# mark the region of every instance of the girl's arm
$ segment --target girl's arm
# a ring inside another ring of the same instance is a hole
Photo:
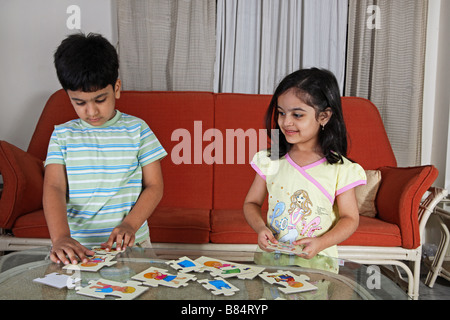
[[[311,258],[321,251],[327,248],[342,242],[352,235],[359,225],[359,213],[354,189],[351,189],[339,195],[336,199],[339,210],[339,216],[337,222],[334,227],[320,237],[312,238],[305,238],[293,242],[294,245],[305,245],[303,250],[309,254],[305,258]]]
[[[151,215],[162,198],[164,185],[160,162],[159,160],[142,167],[143,185],[143,189],[133,208],[130,212],[124,219],[120,225],[113,230],[107,242],[101,245],[107,249],[110,249],[115,242],[117,250],[125,250],[127,246],[133,246],[135,239],[135,234],[143,224]]]
[[[50,259],[57,263],[61,262],[65,264],[71,263],[76,264],[78,260],[77,257],[82,261],[87,262],[87,255],[94,255],[93,251],[87,249],[71,237],[67,218],[66,203],[67,181],[65,166],[58,164],[49,164],[45,170],[43,196],[43,204],[44,212],[50,235],[52,242],[52,250],[50,254]]]
[[[268,228],[265,223],[262,217],[261,208],[265,199],[267,192],[266,184],[264,180],[257,173],[253,182],[245,199],[243,207],[244,214],[247,222],[258,235],[258,244],[261,249],[267,251],[265,246],[268,246],[268,241],[273,243],[277,243],[277,241],[274,237],[272,233]]]

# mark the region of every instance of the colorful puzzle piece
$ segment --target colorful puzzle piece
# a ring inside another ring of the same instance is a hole
[[[235,294],[235,293],[239,291],[239,289],[220,277],[216,277],[215,279],[211,280],[209,279],[197,280],[197,282],[202,284],[202,286],[208,290],[213,294],[216,295],[222,294],[226,296],[230,296]]]
[[[95,246],[90,249],[95,252],[95,255],[110,255],[114,256],[116,255],[124,252],[124,250],[120,251],[116,250],[116,248],[111,248],[110,252],[100,246]]]
[[[186,257],[182,257],[177,260],[173,260],[165,262],[173,268],[181,272],[187,273],[193,271],[197,271],[203,268],[203,265],[200,264],[185,256]]]
[[[305,275],[300,275],[298,276],[289,271],[278,270],[277,272],[271,273],[265,272],[258,275],[263,279],[269,283],[273,284],[277,284],[283,287],[278,288],[280,291],[286,294],[296,293],[313,290],[318,288],[308,282],[309,278]]]
[[[276,244],[269,242],[269,246],[265,247],[268,249],[285,253],[299,255],[304,255],[305,253],[303,250],[303,246],[297,246],[290,244],[279,242]]]
[[[183,273],[179,273],[175,275],[168,273],[167,270],[153,267],[151,267],[132,277],[132,279],[142,281],[143,285],[155,287],[161,285],[170,287],[177,288],[181,286],[187,286],[188,284],[187,282],[191,280],[196,280],[196,277],[193,275]]]
[[[77,289],[77,293],[83,295],[104,299],[107,295],[116,296],[120,298],[117,300],[130,300],[134,299],[149,289],[140,285],[142,283],[135,281],[128,281],[124,283],[103,279],[97,280],[91,280],[88,286],[81,288]]]
[[[219,259],[202,256],[195,260],[195,262],[202,265],[204,267],[199,272],[206,270],[210,272],[213,277],[219,276],[223,278],[227,278],[236,276],[241,279],[251,279],[255,277],[258,273],[264,270],[263,268],[239,264]]]
[[[108,266],[108,267],[113,265],[117,263],[116,261],[111,261],[116,256],[112,255],[94,255],[96,256],[89,257],[87,263],[71,264],[67,265],[63,267],[63,269],[70,270],[74,270],[96,272],[102,268],[103,267]]]

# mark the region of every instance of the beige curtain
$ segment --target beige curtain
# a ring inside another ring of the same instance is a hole
[[[217,0],[217,45],[214,92],[231,92],[259,94],[272,94],[279,82],[288,74],[300,68],[317,67],[329,69],[337,76],[342,92],[345,72],[347,17],[348,0]]]
[[[118,48],[120,59],[120,76],[125,90],[209,91],[213,90],[215,52],[215,18],[216,2],[209,0],[192,0],[188,1],[168,0],[117,0],[118,16],[119,42]]]
[[[421,160],[421,138],[422,106],[427,16],[428,0],[349,0],[349,9],[348,40],[347,57],[347,71],[345,91],[345,95],[363,97],[372,101],[379,109],[383,120],[399,166],[408,166],[419,165]]]

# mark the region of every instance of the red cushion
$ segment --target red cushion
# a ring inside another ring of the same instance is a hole
[[[373,103],[366,99],[355,97],[343,97],[342,100],[343,113],[348,133],[348,157],[361,165],[364,169],[369,170],[377,169],[382,166],[396,166],[397,163],[382,121],[379,111]]]
[[[223,144],[224,164],[214,164],[214,209],[241,209],[246,195],[252,183],[256,173],[251,167],[249,163],[255,152],[258,150],[267,148],[267,140],[265,131],[263,131],[263,144],[262,148],[259,147],[259,129],[264,129],[264,115],[267,109],[271,96],[267,95],[231,94],[218,94],[216,97],[216,107],[215,111],[216,115],[215,126],[222,134],[224,138]],[[258,140],[254,142],[255,148],[250,155],[249,138],[247,138],[244,147],[235,139],[226,139],[227,130],[232,133],[237,133],[236,129],[242,129],[244,133],[249,129],[248,134],[253,133]],[[233,164],[226,160],[226,155],[231,154],[227,151],[227,147],[230,151],[233,146],[234,154]],[[238,155],[243,154],[245,161],[241,164],[238,163]]]
[[[27,152],[28,152],[42,160],[46,159],[48,144],[55,125],[61,124],[78,117],[70,101],[66,92],[62,89],[55,92],[48,100],[41,114],[30,142]]]
[[[226,243],[237,244],[241,243],[250,244],[257,244],[257,234],[248,224],[245,219],[242,209],[227,209],[223,210],[213,210],[211,214],[211,243]],[[263,214],[263,220],[266,221],[266,214]]]
[[[202,209],[190,209],[174,208],[158,207],[148,220],[150,232],[150,237],[152,242],[188,243],[209,243],[210,225],[210,210]]]
[[[350,237],[339,245],[371,246],[375,246],[398,247],[402,245],[402,240],[400,230],[397,225],[385,222],[379,219],[364,216],[360,216],[359,226],[355,232]]]
[[[0,172],[3,177],[4,188],[0,200],[0,208],[1,212],[0,219],[0,228],[10,229],[16,219],[23,214],[43,208],[42,207],[43,179],[44,172],[43,165],[43,161],[4,141],[0,141]]]
[[[30,238],[44,238],[49,239],[50,237],[44,214],[42,209],[24,215],[19,217],[15,222],[14,226],[12,228],[13,235],[17,237]]]
[[[421,166],[419,167],[400,168],[386,167],[380,168],[382,177],[380,187],[377,195],[376,204],[378,212],[378,217],[384,221],[398,225],[402,236],[402,247],[409,249],[417,248],[421,242],[419,228],[418,211],[420,203],[424,194],[434,182],[438,175],[438,170],[433,166]]]
[[[212,93],[196,92],[141,92],[123,91],[116,107],[121,111],[145,120],[157,137],[169,155],[161,161],[164,180],[164,194],[160,207],[195,208],[212,209],[212,196],[213,170],[212,165],[205,165],[202,160],[202,151],[210,142],[203,142],[202,136],[204,131],[214,127],[214,101]],[[196,143],[191,149],[191,164],[175,164],[173,160],[178,157],[178,152],[172,154],[172,149],[184,142],[183,138],[177,139],[171,135],[176,132],[189,132],[185,136],[191,139],[189,145]],[[194,164],[195,152],[200,159],[200,164]],[[194,122],[201,120],[201,124],[194,128]]]

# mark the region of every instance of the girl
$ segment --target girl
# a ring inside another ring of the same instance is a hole
[[[357,229],[359,217],[354,187],[367,183],[365,173],[361,166],[346,159],[347,147],[347,134],[342,112],[340,93],[336,79],[331,72],[314,68],[294,72],[283,79],[275,91],[266,114],[266,125],[268,132],[275,128],[279,133],[279,144],[272,140],[271,150],[259,151],[250,163],[257,173],[244,202],[244,212],[247,222],[258,234],[258,245],[263,251],[268,251],[269,242],[276,243],[280,241],[302,246],[305,258],[310,259],[319,254],[337,258],[337,245],[349,237]],[[269,207],[266,225],[261,215],[261,208],[268,192]]]

